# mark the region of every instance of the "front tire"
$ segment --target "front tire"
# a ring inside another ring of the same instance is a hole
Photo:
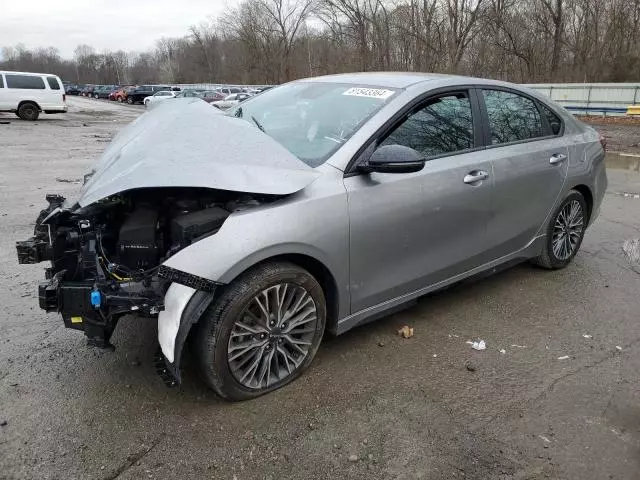
[[[39,116],[39,109],[37,105],[31,102],[27,102],[22,104],[19,108],[17,112],[18,117],[23,120],[28,121],[36,121]]]
[[[132,98],[130,97],[128,97],[127,100],[127,104],[132,105],[134,104],[134,102]]]
[[[305,270],[291,263],[281,262],[260,265],[246,272],[225,288],[215,303],[205,312],[198,325],[195,345],[201,371],[205,381],[216,393],[227,400],[238,401],[253,398],[282,387],[300,376],[311,364],[319,346],[324,332],[326,320],[326,305],[323,291],[316,279]]]
[[[566,267],[573,259],[581,246],[588,223],[588,214],[587,205],[583,195],[575,190],[571,190],[550,218],[547,228],[545,245],[542,254],[534,260],[535,264],[547,269],[558,269]]]

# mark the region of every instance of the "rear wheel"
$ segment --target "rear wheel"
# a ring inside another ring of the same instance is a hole
[[[326,322],[326,304],[321,286],[307,271],[295,265],[283,262],[260,265],[244,274],[225,289],[219,298],[201,318],[197,329],[196,347],[202,374],[207,384],[222,397],[235,401],[253,398],[281,387],[298,377],[309,367],[321,342]]]
[[[99,99],[99,94],[94,94],[94,98],[97,99]]]
[[[130,105],[134,104],[134,102],[132,98],[130,97],[127,98],[127,103]]]
[[[582,194],[572,189],[551,217],[547,227],[545,247],[541,255],[534,260],[537,265],[549,269],[557,269],[566,267],[572,260],[580,248],[588,222],[586,202]]]
[[[31,102],[26,102],[19,106],[17,113],[18,117],[23,120],[30,121],[34,121],[38,119],[39,115],[39,109],[37,105]]]

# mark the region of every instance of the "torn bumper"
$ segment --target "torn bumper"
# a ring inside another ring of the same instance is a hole
[[[214,298],[214,291],[205,291],[174,283],[167,290],[164,301],[165,309],[158,315],[158,340],[160,345],[162,362],[157,363],[158,372],[169,385],[181,383],[180,362],[183,348],[191,328],[199,319],[212,302]]]

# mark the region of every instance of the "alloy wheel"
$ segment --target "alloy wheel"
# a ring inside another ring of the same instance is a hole
[[[262,290],[251,299],[233,326],[228,342],[227,357],[230,370],[235,380],[245,387],[251,389],[267,388],[293,374],[309,355],[318,323],[317,307],[309,292],[301,286],[289,283],[282,283]]]
[[[584,214],[583,209],[579,201],[575,200],[571,200],[559,212],[555,220],[552,241],[552,245],[553,253],[557,259],[565,261],[574,254],[580,242],[584,228]]]

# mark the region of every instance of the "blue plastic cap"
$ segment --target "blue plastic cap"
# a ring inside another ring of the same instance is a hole
[[[90,296],[91,305],[95,308],[100,308],[101,304],[101,295],[100,291],[96,290],[92,290]]]

